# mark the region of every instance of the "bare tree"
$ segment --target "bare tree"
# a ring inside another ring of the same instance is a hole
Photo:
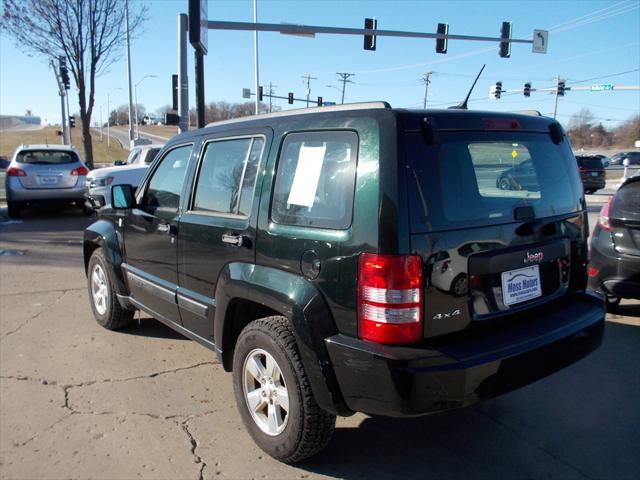
[[[3,30],[12,35],[18,47],[29,53],[56,59],[60,56],[64,56],[73,75],[78,94],[83,138],[87,164],[93,168],[93,155],[90,125],[95,99],[95,79],[107,70],[111,64],[120,58],[123,51],[122,46],[125,40],[125,28],[123,20],[125,13],[125,0],[4,0],[3,12],[0,24]],[[145,20],[146,7],[138,6],[134,11],[130,11],[129,27],[131,32],[137,31]]]

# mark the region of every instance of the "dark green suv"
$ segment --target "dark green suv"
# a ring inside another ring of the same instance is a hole
[[[588,229],[585,202],[575,159],[560,124],[545,117],[460,110],[411,111],[391,108],[383,102],[285,112],[223,122],[176,136],[162,149],[137,191],[124,184],[112,187],[112,204],[84,234],[84,255],[92,308],[98,323],[111,330],[128,326],[137,308],[216,352],[226,371],[232,371],[237,405],[249,432],[260,447],[280,461],[295,462],[316,453],[328,443],[337,416],[357,412],[393,416],[416,415],[464,406],[527,384],[583,357],[600,345],[604,322],[603,301],[585,291]],[[499,189],[498,177],[525,162],[532,168],[529,180],[517,188]]]

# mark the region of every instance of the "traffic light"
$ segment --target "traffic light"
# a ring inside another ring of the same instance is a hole
[[[559,78],[557,85],[557,95],[560,96],[564,96],[565,94],[565,80],[560,80]]]
[[[323,106],[323,97],[321,96],[320,95],[317,99],[317,106]]]
[[[491,86],[490,91],[490,98],[496,99],[500,99],[501,98],[502,88],[502,83],[503,82],[499,81],[495,83],[497,84]]]
[[[376,51],[376,35],[370,35],[364,34],[364,49],[369,50]],[[366,29],[375,30],[377,27],[377,20],[374,18],[365,18],[364,28]]]
[[[505,58],[509,58],[511,53],[511,45],[510,41],[500,41],[499,52],[500,57]],[[512,32],[512,22],[503,22],[501,29],[501,39],[506,40],[510,40]]]
[[[71,128],[75,128],[75,117],[71,115],[68,118],[69,127]]]
[[[436,41],[436,52],[439,53],[446,54],[447,52],[448,41],[446,38],[442,39],[438,38]],[[446,23],[438,23],[437,32],[438,34],[442,34],[447,35],[448,33],[449,25]]]
[[[525,97],[530,97],[531,93],[531,84],[532,83],[528,82],[524,84],[524,88],[523,92]]]
[[[289,92],[288,95],[288,102],[289,104],[293,104],[294,102],[294,94],[291,92]]]
[[[59,74],[65,89],[65,90],[69,90],[70,88],[70,81],[66,64],[66,58],[63,56],[59,56]]]

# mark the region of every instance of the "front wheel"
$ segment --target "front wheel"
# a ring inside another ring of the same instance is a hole
[[[504,178],[499,179],[497,187],[502,190],[511,190],[511,184],[508,179],[503,177]]]
[[[132,321],[135,312],[130,310],[123,309],[117,299],[116,293],[108,265],[103,252],[102,248],[97,248],[93,253],[89,261],[88,270],[88,290],[90,298],[92,311],[97,322],[106,329],[113,330],[121,329],[129,325]]]
[[[285,317],[274,316],[253,321],[242,330],[234,350],[233,375],[235,397],[243,422],[257,445],[275,459],[287,463],[294,463],[316,454],[328,444],[335,427],[336,416],[321,409],[316,402],[300,357],[292,330]]]

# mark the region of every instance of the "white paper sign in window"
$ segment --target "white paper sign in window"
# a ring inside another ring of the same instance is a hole
[[[326,149],[326,143],[321,146],[307,146],[303,144],[300,148],[298,158],[295,174],[287,202],[290,205],[296,205],[311,208],[314,202],[325,155]]]

